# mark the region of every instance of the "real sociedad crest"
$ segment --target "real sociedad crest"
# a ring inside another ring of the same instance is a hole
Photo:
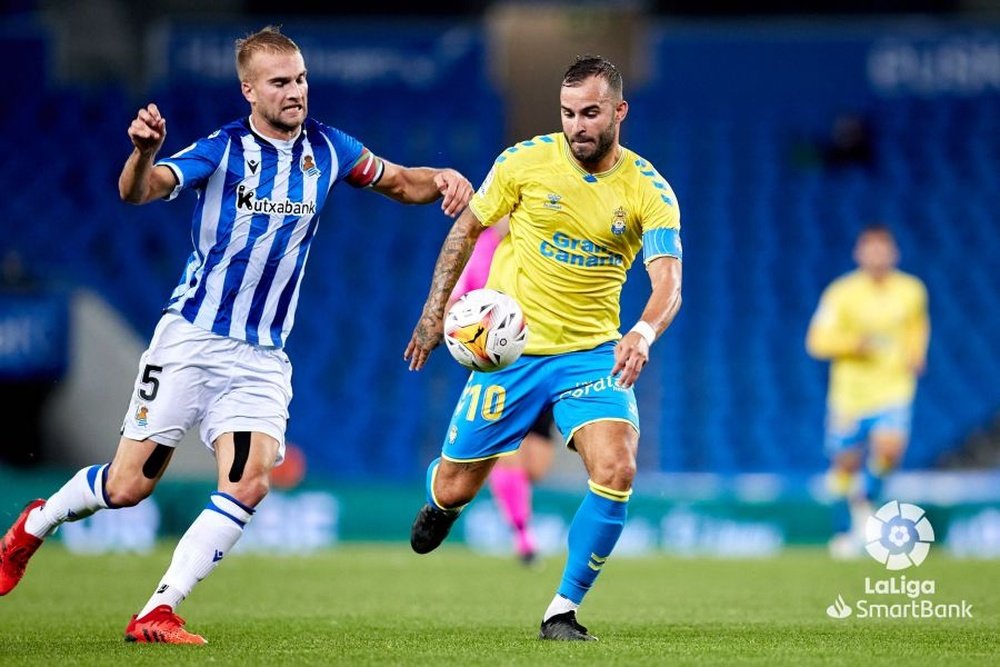
[[[320,171],[315,163],[312,155],[307,154],[302,156],[301,163],[301,169],[307,176],[316,176],[320,174]]]

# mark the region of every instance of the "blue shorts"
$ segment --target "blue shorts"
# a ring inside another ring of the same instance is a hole
[[[897,433],[906,441],[909,437],[912,413],[911,404],[907,403],[851,419],[842,419],[832,412],[827,415],[826,452],[832,458],[846,450],[854,448],[866,448],[872,434],[879,431]]]
[[[515,452],[526,434],[544,411],[551,406],[556,425],[571,447],[574,433],[585,424],[607,420],[628,422],[639,432],[638,412],[633,389],[620,388],[610,373],[614,363],[615,342],[610,341],[590,350],[543,356],[523,356],[508,368],[491,373],[473,372],[458,402],[442,447],[442,457],[452,461],[469,462],[498,457]]]

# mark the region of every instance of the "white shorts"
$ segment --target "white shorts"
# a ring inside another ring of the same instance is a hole
[[[122,426],[122,436],[139,441],[150,439],[157,443],[173,447],[181,440],[186,432],[200,422],[200,438],[212,450],[218,436],[228,432],[261,432],[276,439],[280,446],[276,465],[283,461],[288,408],[292,395],[291,381],[292,369],[288,356],[280,349],[259,347],[243,341],[221,336],[192,325],[178,314],[166,312],[158,323],[148,348],[142,355],[130,405]]]

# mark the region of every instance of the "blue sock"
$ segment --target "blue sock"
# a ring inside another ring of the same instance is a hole
[[[827,476],[827,485],[832,496],[831,513],[833,535],[850,532],[852,523],[849,499],[855,491],[856,483],[856,473],[838,469],[831,469]]]
[[[882,473],[875,473],[870,467],[865,469],[864,476],[864,482],[865,486],[864,491],[866,499],[874,503],[880,499],[882,492],[884,481],[884,477]]]
[[[559,595],[579,605],[596,579],[605,562],[610,555],[624,528],[627,512],[627,501],[632,491],[623,492],[599,486],[588,480],[590,489],[580,506],[570,526],[568,538],[569,551],[563,577],[558,590]]]
[[[88,517],[101,509],[115,509],[114,505],[109,502],[106,491],[107,475],[110,464],[90,466],[79,471],[61,488],[46,500],[45,505],[30,513],[25,524],[26,532],[42,539],[53,533],[60,524],[67,521],[75,521]]]
[[[850,506],[847,497],[845,496],[834,499],[831,508],[832,526],[834,534],[850,533],[852,524]]]
[[[433,484],[436,471],[441,459],[439,456],[429,464],[426,475],[426,483],[425,488],[427,504],[431,506],[442,510],[447,509],[441,506],[437,501],[434,495],[433,488]]]

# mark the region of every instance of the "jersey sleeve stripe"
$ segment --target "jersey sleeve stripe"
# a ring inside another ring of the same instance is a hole
[[[173,173],[177,182],[176,186],[164,198],[164,200],[169,201],[175,199],[183,189],[184,185],[184,180],[183,173],[178,166],[168,161],[160,161],[154,166],[164,166],[170,169]]]

